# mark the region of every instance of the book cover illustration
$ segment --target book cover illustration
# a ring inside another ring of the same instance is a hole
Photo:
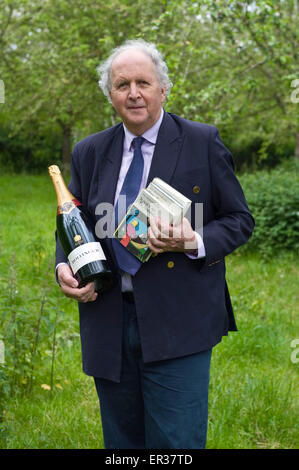
[[[150,217],[155,217],[159,216],[164,223],[170,225],[175,225],[179,224],[190,206],[191,201],[183,195],[159,178],[154,178],[147,188],[143,189],[129,209],[114,234],[114,237],[127,249],[142,262],[146,262],[151,257],[152,252],[148,246],[148,238],[147,234],[148,230]]]
[[[149,224],[147,215],[142,212],[133,204],[129,210],[115,233],[116,237],[122,245],[126,248],[142,262],[147,261],[151,255],[151,251],[147,244],[147,232]]]

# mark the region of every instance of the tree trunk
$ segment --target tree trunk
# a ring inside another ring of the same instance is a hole
[[[295,151],[295,158],[298,159],[299,159],[299,132],[296,132],[296,136]]]

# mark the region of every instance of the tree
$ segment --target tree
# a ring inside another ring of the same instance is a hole
[[[297,3],[289,0],[271,1],[267,0],[255,1],[229,1],[221,0],[216,2],[210,1],[206,2],[211,19],[220,34],[222,55],[226,57],[224,68],[225,79],[219,82],[219,88],[223,90],[221,102],[223,109],[229,109],[232,117],[232,128],[239,132],[244,125],[248,134],[262,136],[263,143],[260,149],[260,158],[267,157],[267,148],[272,141],[287,140],[296,138],[298,146],[298,134],[296,114],[297,109],[291,99],[291,82],[298,77],[298,54],[297,50],[298,38],[298,29],[296,23],[297,12]],[[212,88],[217,97],[216,87]]]
[[[228,142],[240,147],[252,140],[259,138],[259,159],[265,158],[271,142],[287,142],[296,135],[295,105],[291,100],[291,84],[297,77],[297,31],[295,26],[296,4],[290,0],[269,1],[183,0],[149,0],[145,3],[140,0],[107,1],[101,0],[36,0],[3,0],[4,6],[0,12],[0,77],[6,84],[6,103],[1,108],[0,125],[4,126],[11,137],[23,133],[31,138],[36,134],[59,135],[64,164],[68,164],[73,141],[114,124],[118,118],[98,87],[96,67],[111,51],[125,40],[140,37],[157,44],[166,59],[174,86],[166,105],[166,109],[189,118],[217,125]]]

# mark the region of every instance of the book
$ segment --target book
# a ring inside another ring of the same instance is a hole
[[[163,223],[170,225],[179,225],[191,204],[191,200],[186,197],[161,179],[156,177],[148,186],[141,191],[134,202],[129,208],[125,216],[115,231],[113,235],[120,243],[142,262],[148,261],[152,254],[147,242],[148,238],[147,234],[148,230],[150,217],[160,217]]]

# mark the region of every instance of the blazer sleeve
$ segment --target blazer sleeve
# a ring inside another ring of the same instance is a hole
[[[244,194],[240,184],[234,172],[234,164],[232,155],[222,142],[219,135],[217,128],[211,127],[209,142],[209,158],[212,192],[212,198],[214,213],[214,218],[207,223],[203,228],[203,240],[206,252],[205,265],[216,263],[232,252],[241,245],[247,242],[251,235],[254,227],[254,220],[248,208]]]

